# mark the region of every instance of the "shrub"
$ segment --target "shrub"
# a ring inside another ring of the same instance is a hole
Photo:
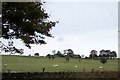
[[[108,61],[107,60],[106,57],[101,57],[100,62],[104,64]]]

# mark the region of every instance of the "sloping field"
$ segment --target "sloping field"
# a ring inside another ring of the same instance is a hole
[[[20,56],[13,56],[3,55],[2,58],[2,68],[3,72],[13,71],[20,72],[42,72],[43,70],[43,68],[45,68],[45,72],[63,72],[74,71],[72,72],[77,71],[77,72],[80,71],[85,71],[83,72],[89,71],[93,71],[91,70],[98,71],[96,70],[105,71],[118,71],[118,61],[116,60],[108,60],[106,64],[103,65],[100,61],[100,60],[83,59],[80,60],[80,63],[78,59],[74,59],[72,58],[71,57],[70,62],[67,62],[63,56],[63,58],[57,57],[53,60],[54,59],[50,59],[45,57],[34,58],[36,57]],[[102,69],[99,68],[102,67]]]

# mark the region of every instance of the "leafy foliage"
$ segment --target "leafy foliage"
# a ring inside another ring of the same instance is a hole
[[[58,52],[54,55],[60,57],[64,57],[64,53],[63,55],[61,51],[56,51]]]
[[[23,40],[23,41],[26,45],[26,46],[30,48],[29,44],[37,43],[38,44],[45,44],[46,42],[44,40],[45,37],[44,36],[52,37],[52,34],[50,32],[51,28],[55,26],[57,22],[53,22],[48,20],[49,16],[47,12],[46,14],[46,11],[42,8],[43,4],[42,2],[3,2],[2,7],[2,31],[3,29],[2,33],[2,37],[6,39],[13,38],[17,38],[17,39],[19,38]]]
[[[19,49],[10,45],[8,46],[7,46],[0,41],[0,49],[2,53],[2,51],[6,52],[10,52],[10,56],[12,54],[19,53],[21,56],[24,52],[24,49]]]
[[[99,56],[100,57],[114,58],[117,57],[117,53],[115,51],[107,50],[101,50]]]
[[[35,57],[39,57],[39,53],[35,53],[34,55]]]
[[[95,50],[91,50],[89,57],[92,59],[97,58],[95,57],[99,57],[97,55],[97,51]]]
[[[72,49],[66,49],[65,51],[64,49],[64,54],[67,54],[69,57],[73,57],[74,53]]]

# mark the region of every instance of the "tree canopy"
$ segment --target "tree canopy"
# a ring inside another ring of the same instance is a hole
[[[43,3],[41,2],[3,2],[2,5],[2,37],[5,39],[13,38],[20,39],[24,42],[26,46],[30,48],[30,45],[28,44],[33,44],[35,43],[40,44],[44,44],[46,43],[44,39],[45,39],[45,36],[52,37],[52,33],[51,35],[50,31],[54,26],[55,28],[55,26],[57,22],[50,21],[48,18],[50,17],[48,13],[43,9]]]
[[[106,50],[101,50],[99,56],[100,57],[104,57],[102,56],[109,58],[113,58],[117,57],[117,55],[116,51]]]
[[[39,53],[35,53],[34,55],[35,57],[39,57]]]
[[[95,50],[91,50],[89,57],[92,59],[96,58],[97,56],[98,58],[97,53],[99,53]]]

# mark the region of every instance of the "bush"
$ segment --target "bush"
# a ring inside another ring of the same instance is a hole
[[[101,57],[100,62],[104,64],[108,61],[107,60],[106,57]]]

